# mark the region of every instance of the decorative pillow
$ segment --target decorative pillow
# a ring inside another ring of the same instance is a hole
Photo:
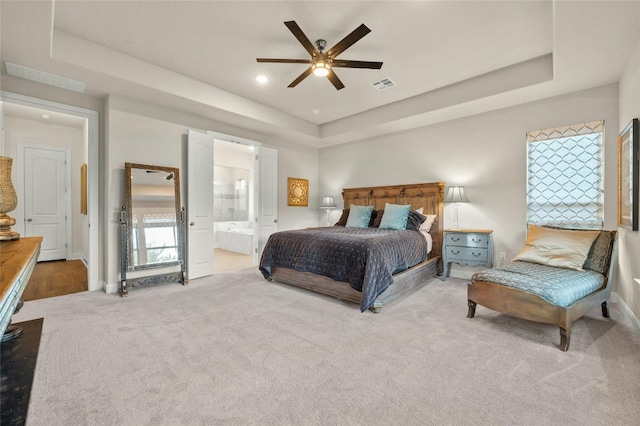
[[[437,216],[438,215],[426,215],[426,220],[421,224],[420,229],[422,231],[429,232]]]
[[[608,272],[608,268],[611,258],[611,248],[615,240],[616,231],[599,230],[599,233],[592,245],[586,260],[582,268],[590,270],[606,275]],[[544,225],[545,228],[558,229],[563,229],[568,229],[550,225]],[[575,231],[579,229],[571,229]]]
[[[421,224],[428,218],[421,214],[416,211],[409,211],[407,220],[406,229],[411,230],[420,231]]]
[[[565,230],[546,228],[534,225],[530,225],[527,240],[525,246],[521,251],[514,259],[551,266],[582,271],[583,266],[586,260],[593,242],[599,234],[599,231],[587,231]]]
[[[351,205],[350,210],[347,221],[345,227],[367,228],[369,224],[373,210],[373,206],[363,206]]]
[[[379,228],[384,229],[406,230],[408,217],[411,205],[401,205],[385,203],[385,207],[384,212]]]
[[[376,217],[372,225],[374,227],[379,227],[383,216],[384,214],[384,210],[377,210],[376,213]]]
[[[375,221],[378,220],[378,215],[381,218],[383,210],[373,210],[372,212],[370,221],[368,227],[374,227]]]
[[[607,264],[610,263],[611,248],[615,240],[615,233],[610,231],[603,231],[605,230],[599,232],[599,234],[592,245],[587,258],[582,268],[595,271],[605,275],[607,274]]]
[[[347,222],[347,217],[348,219],[350,209],[343,209],[342,215],[341,216],[338,221],[335,225],[338,226],[345,226]]]

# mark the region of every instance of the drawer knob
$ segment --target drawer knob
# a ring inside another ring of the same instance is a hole
[[[472,252],[472,255],[476,257],[478,257],[482,255],[482,253],[478,253]]]
[[[458,254],[461,252],[458,250],[451,250],[451,253],[454,254]]]
[[[451,240],[454,241],[460,241],[460,238],[458,237],[451,237]]]

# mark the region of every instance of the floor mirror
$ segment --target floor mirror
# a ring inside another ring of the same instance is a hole
[[[180,203],[180,181],[178,168],[131,163],[125,163],[125,201],[120,214],[121,230],[121,266],[120,295],[126,296],[130,287],[146,286],[167,282],[179,282],[186,285],[185,257],[184,252],[184,233],[185,215]],[[135,278],[127,279],[127,274],[136,271],[149,271],[149,275],[137,273]],[[158,270],[165,267],[167,272]]]

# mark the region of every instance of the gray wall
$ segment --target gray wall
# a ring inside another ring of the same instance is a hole
[[[634,279],[640,279],[640,232],[636,232],[623,228],[619,228],[618,243],[619,274],[616,291],[635,316],[640,319],[640,283]],[[620,82],[619,109],[619,129],[623,129],[632,119],[640,117],[640,42],[630,59]]]

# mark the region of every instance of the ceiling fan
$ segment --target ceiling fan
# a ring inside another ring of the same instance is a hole
[[[330,49],[325,51],[327,41],[323,39],[316,40],[313,45],[295,21],[288,21],[284,23],[312,57],[309,59],[279,59],[257,58],[257,62],[285,63],[302,63],[311,65],[287,87],[293,88],[312,73],[318,76],[326,76],[338,91],[345,87],[332,68],[357,68],[380,69],[383,63],[379,62],[336,59],[336,57],[371,31],[366,25],[362,24]]]

